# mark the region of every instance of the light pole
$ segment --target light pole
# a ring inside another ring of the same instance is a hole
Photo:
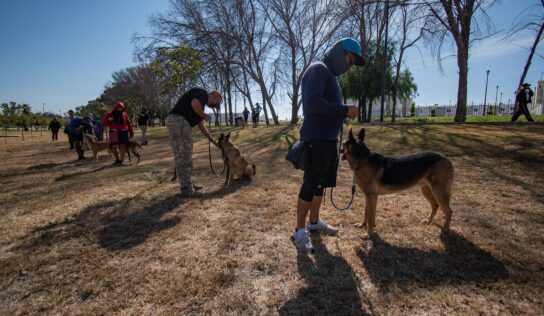
[[[483,111],[482,116],[485,116],[486,114],[486,101],[487,95],[488,79],[490,71],[491,70],[487,70],[486,73],[486,82],[484,98]]]
[[[495,116],[496,114],[497,103],[498,95],[498,91],[499,87],[497,84],[496,89],[496,95],[495,102],[494,110],[493,112]]]
[[[500,97],[499,105],[501,108],[502,110],[502,97],[503,93],[501,90]],[[503,111],[501,110],[501,112],[505,112]]]

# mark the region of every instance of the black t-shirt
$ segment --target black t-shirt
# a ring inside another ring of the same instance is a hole
[[[149,115],[147,112],[141,112],[138,117],[138,125],[141,126],[148,125]]]
[[[202,119],[195,113],[191,105],[191,101],[195,98],[199,100],[202,105],[202,109],[204,112],[204,106],[207,105],[208,99],[208,94],[205,89],[197,88],[193,88],[188,91],[184,94],[182,96],[173,108],[169,114],[177,114],[183,116],[189,123],[192,127],[197,125]]]

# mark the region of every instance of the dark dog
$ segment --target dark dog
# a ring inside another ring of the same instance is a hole
[[[219,145],[222,151],[222,155],[226,168],[226,176],[225,185],[233,181],[235,175],[242,180],[250,180],[256,173],[256,167],[254,164],[250,164],[241,153],[241,152],[235,145],[230,142],[230,132],[226,136],[221,134],[218,140]]]
[[[137,156],[137,163],[139,163],[141,158],[139,151],[142,147],[139,143],[133,141],[129,141],[129,142],[126,146],[126,150],[128,157],[129,161],[131,161],[131,152],[136,158]]]
[[[364,127],[359,133],[357,142],[350,130],[348,139],[344,143],[342,155],[342,160],[347,160],[351,169],[354,173],[355,179],[358,186],[364,193],[366,202],[364,220],[361,226],[366,227],[369,237],[373,234],[375,226],[376,209],[378,196],[392,193],[407,189],[416,185],[420,185],[423,194],[430,203],[432,208],[430,214],[423,222],[430,224],[440,206],[445,215],[444,231],[449,229],[452,213],[450,206],[451,191],[454,169],[452,163],[446,158],[436,153],[428,152],[397,158],[384,156],[370,151],[364,143],[365,133]]]

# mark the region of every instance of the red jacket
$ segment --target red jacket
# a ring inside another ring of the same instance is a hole
[[[128,115],[124,112],[121,112],[123,119],[123,123],[120,124],[115,122],[114,121],[113,111],[116,111],[117,107],[118,108],[123,106],[118,106],[116,105],[113,110],[107,113],[106,114],[102,120],[103,124],[109,127],[111,131],[112,130],[122,131],[123,130],[128,130],[129,132],[130,138],[132,138],[134,134]]]

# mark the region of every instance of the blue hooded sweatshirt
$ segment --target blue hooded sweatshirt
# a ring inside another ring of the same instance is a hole
[[[301,139],[337,140],[337,136],[348,111],[348,107],[343,104],[343,98],[340,86],[336,78],[348,70],[348,65],[342,45],[342,41],[339,41],[326,53],[323,61],[315,62],[310,65],[303,75],[301,89],[304,120],[300,130],[300,135]]]

